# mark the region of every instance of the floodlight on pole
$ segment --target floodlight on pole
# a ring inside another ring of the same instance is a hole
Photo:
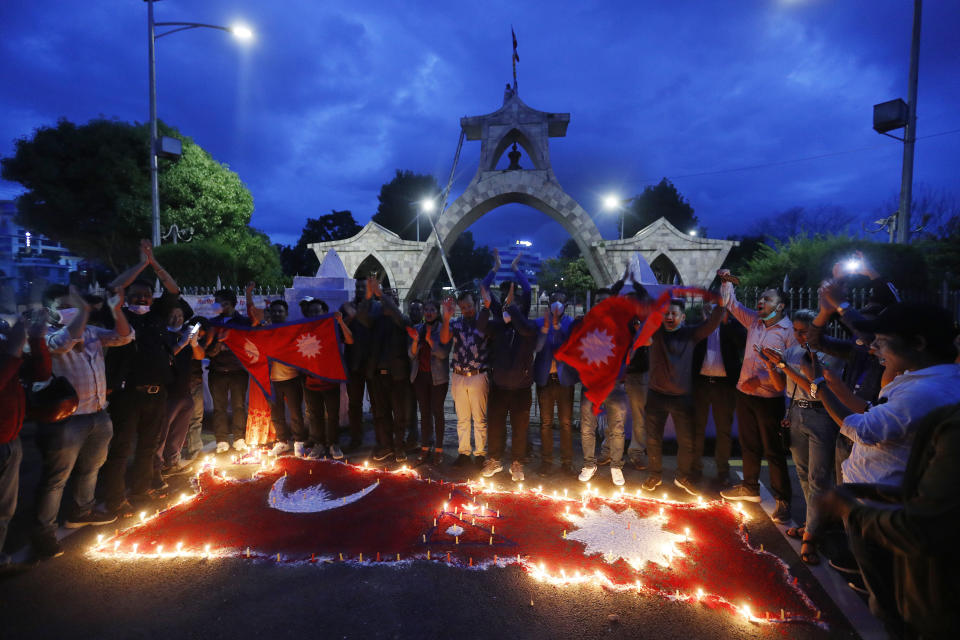
[[[154,246],[159,246],[161,241],[159,208],[158,161],[159,148],[156,77],[156,40],[161,37],[183,31],[198,28],[207,28],[220,30],[231,34],[240,41],[252,40],[254,33],[248,26],[240,24],[229,27],[211,24],[188,22],[154,22],[154,0],[144,0],[148,6],[148,54],[149,78],[150,136],[149,160],[151,179],[152,241]],[[155,33],[158,26],[175,27],[162,33]]]

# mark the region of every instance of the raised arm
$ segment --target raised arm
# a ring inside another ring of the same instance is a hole
[[[352,332],[344,321],[341,311],[334,312],[334,317],[337,323],[340,328],[344,343],[349,345],[354,343],[354,338]]]
[[[757,312],[748,309],[737,300],[734,289],[734,284],[740,281],[726,269],[720,269],[717,273],[721,280],[721,305],[725,307],[744,327],[748,328],[752,326],[758,317]]]
[[[450,322],[453,315],[454,303],[452,298],[448,298],[442,302],[442,323],[440,331],[440,342],[445,345],[449,345],[452,338],[452,334],[450,328]]]
[[[263,324],[265,310],[257,308],[254,302],[253,296],[253,292],[256,286],[255,281],[251,281],[246,284],[245,291],[247,314],[252,326],[258,326]]]
[[[691,333],[692,340],[695,344],[706,338],[716,330],[722,320],[725,309],[719,305],[715,305],[708,319],[704,322],[694,327]]]
[[[143,239],[141,242],[141,255],[146,257],[149,265],[153,268],[155,273],[167,292],[175,296],[179,296],[180,292],[178,285],[170,275],[159,263],[154,256],[152,244],[149,240]]]

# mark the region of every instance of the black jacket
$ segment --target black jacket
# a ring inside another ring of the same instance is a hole
[[[371,331],[371,347],[366,362],[365,375],[372,377],[382,371],[386,370],[392,379],[399,382],[409,382],[410,363],[407,351],[407,336],[405,328],[410,323],[392,303],[385,300],[378,302],[366,298],[358,307],[357,319]]]
[[[484,308],[478,316],[477,327],[491,339],[490,356],[493,384],[498,387],[512,390],[532,387],[534,380],[534,358],[539,329],[536,323],[525,316],[515,303],[505,308],[510,315],[511,320],[508,324],[500,317],[492,317],[489,309]]]
[[[731,318],[719,325],[721,356],[728,380],[736,384],[739,378],[742,366],[746,342],[747,331],[740,323]],[[695,381],[700,372],[706,353],[708,337],[695,344],[692,369]]]

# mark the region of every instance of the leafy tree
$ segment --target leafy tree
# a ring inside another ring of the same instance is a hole
[[[671,181],[664,177],[657,185],[645,187],[644,191],[629,204],[624,216],[624,237],[630,237],[659,218],[664,217],[678,229],[684,232],[698,228],[701,235],[705,234],[706,230],[699,226],[699,222],[690,203],[681,195]]]
[[[137,239],[150,236],[149,131],[147,125],[98,118],[80,126],[61,118],[55,127],[40,127],[32,137],[16,140],[14,154],[0,161],[3,179],[21,183],[28,190],[17,199],[19,223],[62,243],[77,254],[105,264],[117,271],[137,259]],[[238,176],[181,133],[160,122],[160,134],[180,138],[184,151],[178,160],[159,159],[159,183],[162,225],[177,224],[180,229],[192,228],[196,240],[209,238],[238,239],[254,252],[249,256],[240,253],[240,260],[251,260],[248,271],[266,264],[257,234],[247,228],[253,209],[252,196]]]
[[[927,267],[922,253],[918,248],[908,245],[877,243],[865,241],[847,236],[816,235],[811,237],[796,236],[785,243],[776,242],[773,246],[763,244],[747,263],[746,270],[738,274],[742,286],[749,287],[780,286],[786,274],[792,287],[817,287],[822,280],[829,277],[833,265],[860,250],[875,268],[886,278],[891,279],[898,288],[906,290],[927,290]],[[865,280],[854,286],[867,286]]]
[[[541,290],[549,292],[557,289],[561,289],[569,294],[580,293],[596,289],[596,284],[583,257],[572,259],[562,257],[544,260],[541,264],[541,271],[537,278]]]
[[[492,254],[488,246],[475,247],[475,241],[471,231],[463,231],[455,241],[447,255],[454,278],[458,286],[466,288],[473,279],[482,278],[489,271],[492,265]],[[442,270],[436,284],[440,286],[449,286],[449,281],[445,270]]]
[[[421,203],[428,199],[437,199],[440,190],[436,180],[433,176],[418,174],[411,171],[398,169],[393,179],[381,187],[377,212],[372,219],[382,226],[396,233],[403,239],[414,241],[417,237],[417,224],[420,224],[419,236],[422,241],[429,237],[431,230],[430,222],[421,214]]]
[[[211,286],[219,276],[223,284],[239,286],[253,279],[260,285],[273,286],[289,283],[290,279],[283,276],[279,254],[265,233],[251,229],[244,228],[239,230],[230,230],[218,237],[202,238],[176,244],[166,244],[155,249],[158,260],[170,267],[178,284],[185,286]]]
[[[349,210],[340,211],[332,210],[330,214],[307,219],[298,242],[292,246],[278,246],[283,273],[290,276],[297,275],[310,275],[315,273],[319,267],[319,260],[315,253],[308,245],[312,243],[345,239],[357,234],[362,228],[356,221]]]
[[[570,259],[570,260],[578,258],[581,256],[581,251],[579,246],[573,238],[571,238],[561,247],[559,254],[560,258]]]

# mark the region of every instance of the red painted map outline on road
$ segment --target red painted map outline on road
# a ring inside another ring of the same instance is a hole
[[[92,555],[125,559],[175,559],[179,557],[239,557],[280,562],[382,562],[433,561],[480,568],[519,563],[533,578],[555,584],[595,583],[614,590],[631,590],[733,611],[757,622],[798,621],[822,624],[814,604],[796,585],[785,564],[776,556],[750,547],[742,525],[744,516],[725,502],[684,503],[637,498],[625,493],[603,498],[593,493],[577,496],[549,495],[532,490],[496,491],[476,483],[449,483],[419,478],[414,472],[373,469],[337,462],[284,458],[257,472],[251,480],[225,479],[219,471],[207,466],[196,477],[200,493],[98,544]],[[618,553],[628,556],[632,539],[647,540],[659,531],[668,542],[662,553],[667,559],[633,566]],[[605,540],[607,525],[610,529],[609,545]]]

